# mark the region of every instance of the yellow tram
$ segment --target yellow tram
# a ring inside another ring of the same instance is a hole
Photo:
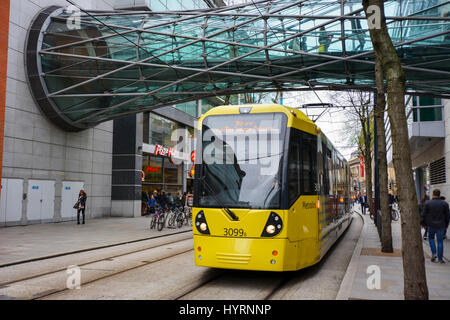
[[[297,270],[318,263],[351,222],[349,195],[350,191],[348,164],[315,124],[299,110],[279,105],[241,105],[215,107],[199,119],[194,187],[193,227],[196,265],[217,268],[276,271]]]

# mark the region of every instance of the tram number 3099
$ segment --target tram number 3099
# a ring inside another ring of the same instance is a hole
[[[224,228],[224,236],[241,237],[246,237],[247,235],[247,234],[243,229],[231,228]]]

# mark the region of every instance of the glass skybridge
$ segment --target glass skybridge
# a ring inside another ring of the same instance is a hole
[[[210,97],[249,92],[263,92],[309,90],[375,89],[374,74],[374,56],[366,19],[360,0],[326,1],[289,0],[255,1],[246,4],[192,11],[166,12],[140,11],[82,11],[80,15],[61,7],[48,7],[36,16],[28,33],[26,60],[27,75],[34,97],[44,113],[55,123],[66,130],[75,131],[91,127],[108,120],[169,105]],[[390,34],[406,73],[408,93],[425,94],[450,98],[450,1],[432,0],[401,0],[385,2],[385,11]]]

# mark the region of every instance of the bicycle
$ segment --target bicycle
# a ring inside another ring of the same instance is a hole
[[[399,219],[399,213],[398,209],[393,206],[395,205],[390,205],[390,209],[391,221],[398,221]]]
[[[184,215],[184,219],[183,224],[187,225],[192,226],[192,208],[190,207],[185,207],[184,210],[185,210]]]
[[[165,222],[165,214],[164,209],[163,209],[159,207],[155,209],[155,212],[152,219],[150,223],[150,229],[154,229],[156,225],[157,226],[157,230],[160,231],[164,228]]]
[[[178,207],[177,206],[173,206],[170,210],[170,215],[168,218],[168,227],[172,227],[175,228],[175,223],[176,223],[178,228],[181,228],[183,225],[184,224],[185,216],[184,212]]]

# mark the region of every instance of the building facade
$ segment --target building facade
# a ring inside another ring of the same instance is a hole
[[[407,98],[406,108],[412,165],[418,202],[425,197],[430,199],[432,190],[437,188],[441,190],[441,194],[450,200],[450,185],[447,177],[450,177],[450,164],[448,160],[450,155],[450,100],[430,97],[412,96]],[[386,119],[387,149],[389,187],[390,191],[396,194],[395,172],[393,168],[391,132],[390,125],[387,117]]]
[[[366,192],[365,179],[365,170],[363,158],[361,157],[356,153],[352,153],[351,157],[352,158],[348,161],[350,170],[351,178],[351,187],[353,192],[356,193]]]
[[[188,184],[185,177],[185,169],[175,166],[163,156],[154,155],[153,147],[159,142],[165,145],[164,135],[175,126],[193,127],[195,118],[202,113],[202,103],[196,102],[161,108],[151,114],[139,114],[103,123],[93,128],[77,132],[63,131],[44,116],[30,92],[25,66],[25,46],[31,23],[38,12],[49,6],[68,6],[69,2],[62,0],[5,0],[0,2],[2,18],[0,53],[6,70],[0,78],[0,85],[5,89],[0,91],[0,128],[4,128],[3,132],[0,226],[66,221],[76,219],[76,212],[73,207],[80,189],[84,189],[88,196],[86,211],[87,218],[111,216],[131,217],[140,215],[142,188],[164,188],[176,192],[186,190]],[[96,10],[113,10],[119,8],[145,6],[146,10],[191,9],[212,7],[215,2],[197,0],[187,1],[170,1],[154,0],[150,1],[106,0],[95,1],[77,0],[76,5],[82,8]],[[157,168],[160,163],[161,175],[146,173],[142,179],[142,172],[150,167]],[[212,106],[207,102],[203,103],[205,109]],[[179,5],[175,8],[171,7],[174,2]]]

